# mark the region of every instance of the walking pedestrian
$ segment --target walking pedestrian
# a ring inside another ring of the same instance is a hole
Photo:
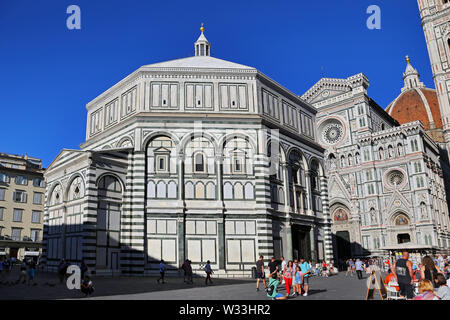
[[[362,273],[363,269],[363,262],[359,259],[357,259],[355,263],[355,267],[357,276],[359,280],[363,279]]]
[[[401,297],[406,297],[411,300],[414,296],[413,289],[413,282],[414,284],[413,276],[412,263],[409,259],[409,251],[404,251],[401,258],[396,261],[393,266],[392,271],[394,274],[400,289],[400,293]]]
[[[160,276],[157,280],[158,284],[162,280],[163,285],[165,283],[164,279],[166,267],[163,259],[160,260],[159,268]]]
[[[213,272],[210,264],[210,260],[208,260],[206,264],[204,269],[205,269],[206,276],[205,281],[205,285],[209,284],[208,283],[208,279],[211,284],[213,284],[213,283],[211,279],[211,275]]]
[[[187,268],[188,260],[186,259],[180,268],[181,269],[183,270],[184,274],[184,282],[187,283]]]
[[[67,267],[66,268],[66,263],[64,259],[62,259],[59,264],[58,267],[58,273],[60,284],[62,284],[66,275]]]
[[[265,273],[263,257],[262,254],[256,262],[256,272],[257,278],[256,287],[256,291],[259,291],[259,287],[260,281],[261,279],[263,282],[264,288],[266,289]]]
[[[291,287],[294,274],[293,262],[291,261],[289,261],[285,267],[284,271],[283,272],[284,281],[285,283],[287,296],[291,295],[290,294],[290,287]],[[293,293],[292,296],[294,295]]]
[[[186,266],[186,273],[187,283],[192,284],[193,284],[193,272],[191,262],[188,258]]]

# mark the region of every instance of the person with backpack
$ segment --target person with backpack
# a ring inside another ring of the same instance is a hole
[[[273,274],[271,274],[269,281],[268,286],[266,290],[267,294],[267,296],[273,300],[283,300],[287,299],[287,296],[281,295],[283,294],[277,292],[277,288],[280,283],[280,282],[277,278],[277,274],[275,273]]]
[[[211,275],[213,272],[210,264],[210,260],[208,260],[204,268],[204,269],[206,273],[205,285],[209,284],[208,283],[208,279],[211,284],[213,284],[213,283],[211,279]]]

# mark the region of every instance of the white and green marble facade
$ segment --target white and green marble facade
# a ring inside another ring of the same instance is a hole
[[[81,145],[81,150],[63,150],[45,172],[47,182],[43,254],[48,266],[54,270],[62,257],[78,263],[82,258],[97,275],[115,273],[138,275],[157,273],[159,260],[164,259],[175,271],[188,257],[197,271],[209,259],[218,276],[237,277],[249,274],[259,255],[269,258],[273,255],[288,258],[331,259],[333,254],[327,182],[324,172],[324,150],[317,141],[315,125],[316,109],[254,68],[210,57],[210,45],[202,35],[196,43],[196,56],[142,67],[99,96],[88,104],[86,141]],[[76,201],[69,200],[72,177],[80,177],[84,186],[83,193],[78,192]],[[194,160],[200,151],[205,170],[199,170]],[[77,206],[78,220],[68,218],[73,206]],[[269,146],[276,145],[279,140],[279,152],[268,153]],[[204,44],[207,50],[197,46]]]
[[[412,243],[437,248],[443,252],[448,252],[450,245],[450,224],[439,151],[438,147],[425,132],[422,124],[418,121],[400,125],[393,119],[367,95],[368,80],[362,73],[345,79],[322,79],[301,97],[319,110],[316,116],[318,141],[325,148],[326,172],[328,183],[330,214],[333,221],[332,228],[335,257],[342,257],[349,253],[339,252],[336,234],[343,232],[348,233],[352,256],[384,254],[383,247],[396,246],[401,238],[407,235]]]

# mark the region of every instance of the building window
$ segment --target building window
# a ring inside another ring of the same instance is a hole
[[[4,189],[0,188],[0,201],[6,200],[5,199],[5,193],[6,189]]]
[[[14,209],[13,214],[13,222],[22,222],[22,218],[23,210],[21,209]]]
[[[371,172],[371,170],[367,170],[366,173],[366,180],[369,181],[373,180],[372,170]]]
[[[39,237],[40,230],[38,229],[31,229],[30,236],[30,237],[33,242],[36,242],[40,240]]]
[[[36,178],[34,179],[33,180],[33,186],[36,187],[40,187],[44,188],[45,186],[45,182],[43,178]]]
[[[32,211],[32,221],[30,222],[35,223],[40,223],[41,221],[41,212],[39,211]]]
[[[4,208],[0,207],[0,221],[4,220],[3,219]]]
[[[169,172],[169,155],[167,154],[158,154],[160,155],[156,155],[155,162],[156,160],[156,172]]]
[[[0,182],[7,183],[9,182],[9,177],[8,175],[4,173],[0,173]]]
[[[15,191],[13,194],[13,201],[15,202],[26,203],[27,201],[27,195],[25,191]]]
[[[16,241],[20,241],[21,237],[21,233],[22,229],[20,228],[12,228],[12,232],[11,237],[12,235],[12,240]]]
[[[364,161],[370,161],[370,154],[369,150],[364,150]]]
[[[411,148],[412,152],[418,151],[419,150],[418,143],[416,139],[412,140],[411,141]]]
[[[36,191],[33,195],[33,204],[42,204],[42,202],[43,194],[41,193],[36,193]]]
[[[414,165],[415,173],[419,173],[423,171],[422,170],[421,163],[419,162],[414,162]]]
[[[360,118],[359,122],[360,124],[360,126],[361,128],[366,126],[365,119],[366,118]]]
[[[19,185],[26,185],[28,184],[28,180],[27,177],[23,176],[16,176],[15,181],[16,184]]]
[[[239,154],[236,154],[232,156],[232,172],[236,174],[243,174],[244,172],[245,158],[244,156]]]
[[[418,177],[417,176],[416,181],[417,188],[421,188],[425,186],[424,184],[424,180],[423,177]]]
[[[368,187],[368,194],[371,195],[375,194],[374,187],[374,185],[373,184],[369,184]]]
[[[193,157],[194,159],[194,172],[199,173],[204,173],[205,171],[205,163],[204,154],[200,152],[196,153],[195,153]]]

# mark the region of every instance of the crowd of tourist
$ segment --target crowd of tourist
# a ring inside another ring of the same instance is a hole
[[[388,286],[394,287],[399,292],[399,298],[417,300],[450,300],[450,296],[449,264],[448,256],[440,255],[433,257],[425,255],[419,263],[410,260],[409,251],[404,251],[402,257],[395,261],[393,265],[388,271],[389,281],[385,280]]]
[[[260,284],[262,283],[268,297],[274,300],[282,300],[299,296],[308,296],[309,290],[309,279],[314,276],[321,276],[326,277],[338,273],[337,269],[333,264],[331,260],[329,263],[323,261],[314,265],[311,262],[304,259],[297,259],[286,261],[283,256],[278,260],[273,256],[266,266],[264,262],[264,257],[261,256],[256,262],[255,274],[256,282],[256,291],[260,291]],[[284,284],[286,294],[280,293],[280,287]],[[266,282],[266,276],[268,276],[268,282]]]

